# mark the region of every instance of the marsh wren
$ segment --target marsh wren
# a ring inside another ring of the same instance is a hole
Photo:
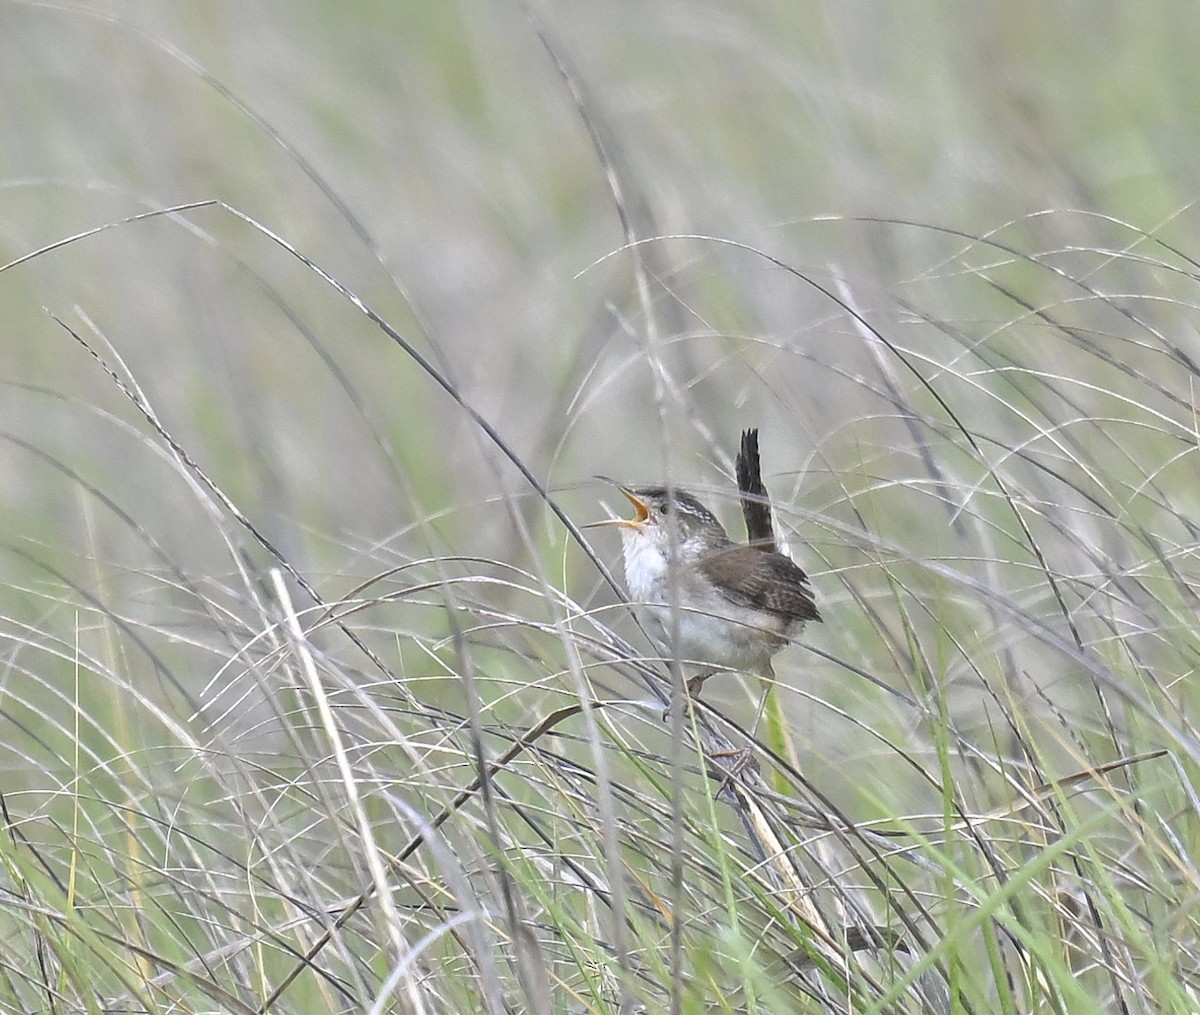
[[[806,573],[776,548],[773,537],[752,531],[758,538],[747,545],[734,543],[715,516],[689,492],[656,486],[630,487],[614,483],[635,509],[634,519],[608,519],[591,525],[614,525],[620,527],[627,587],[635,609],[644,618],[648,635],[666,655],[677,651],[681,662],[696,663],[705,668],[688,682],[689,693],[696,694],[705,678],[718,670],[752,671],[768,682],[773,676],[770,660],[811,621],[821,621]],[[743,486],[743,506],[750,525],[754,499]],[[673,606],[678,613],[678,634],[673,634]],[[757,442],[754,434],[754,468],[757,476]],[[756,510],[761,520],[762,500]]]

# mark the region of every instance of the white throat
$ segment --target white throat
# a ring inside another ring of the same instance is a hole
[[[639,602],[662,602],[665,597],[665,587],[668,559],[652,540],[635,531],[621,530],[625,575],[629,593],[632,599]]]

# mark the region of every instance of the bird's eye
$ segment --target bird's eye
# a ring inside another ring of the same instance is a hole
[[[669,505],[666,501],[659,505],[659,510],[662,515],[666,515],[669,514]]]

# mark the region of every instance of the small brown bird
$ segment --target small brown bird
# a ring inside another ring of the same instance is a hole
[[[774,680],[771,659],[811,621],[821,621],[806,573],[776,548],[770,522],[770,510],[758,481],[758,490],[743,488],[743,502],[754,543],[734,544],[716,517],[691,494],[677,488],[616,486],[635,508],[633,519],[608,519],[591,525],[615,525],[621,529],[626,582],[635,609],[644,620],[648,635],[666,655],[677,649],[680,661],[699,665],[702,671],[689,681],[689,692],[695,694],[706,677],[721,669],[756,673],[766,681]],[[672,602],[678,607],[677,646],[672,644]],[[753,439],[753,475],[758,476],[756,433]],[[738,470],[747,459],[746,434]]]

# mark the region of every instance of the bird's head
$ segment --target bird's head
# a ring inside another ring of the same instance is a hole
[[[667,554],[673,537],[679,553],[687,556],[690,550],[698,552],[729,542],[725,531],[715,516],[691,494],[678,488],[652,487],[629,487],[614,482],[615,487],[634,505],[634,518],[613,518],[591,523],[588,527],[610,525],[619,527],[624,541],[647,541]]]

